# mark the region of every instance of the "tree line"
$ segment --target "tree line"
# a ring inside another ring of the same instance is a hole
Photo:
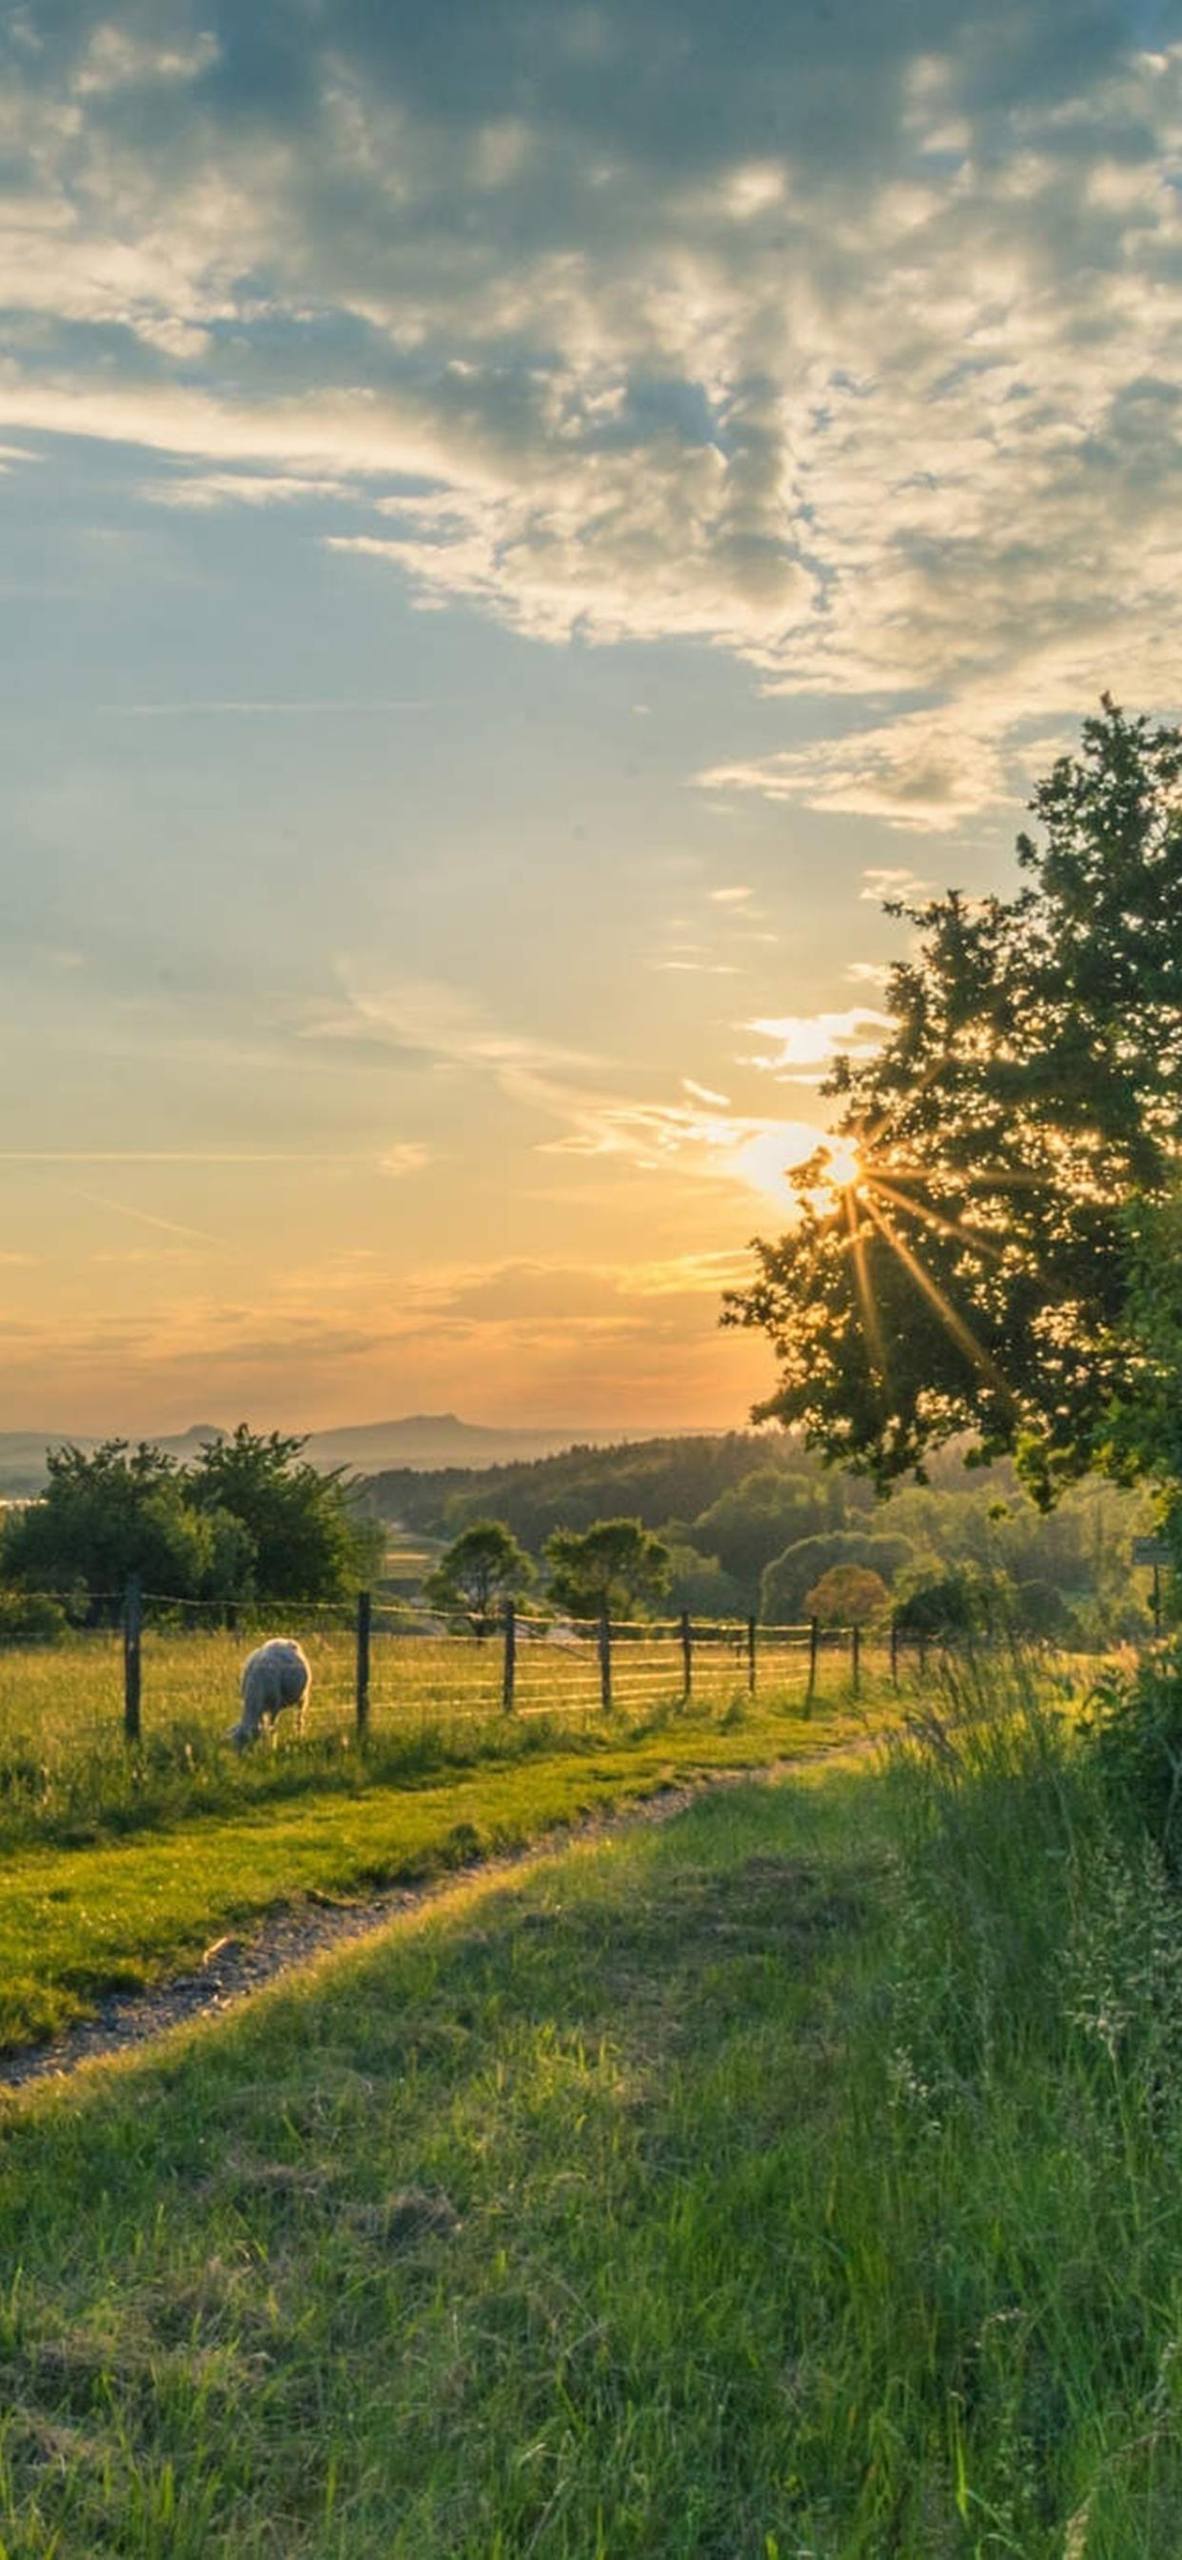
[[[111,1439],[92,1452],[67,1444],[47,1452],[48,1484],[43,1499],[7,1510],[0,1526],[0,1628],[52,1631],[53,1613],[83,1620],[99,1614],[134,1577],[147,1591],[181,1601],[235,1603],[260,1598],[326,1602],[345,1599],[373,1577],[380,1562],[382,1535],[339,1470],[324,1474],[303,1457],[304,1439],[275,1432],[257,1435],[245,1425],[212,1439],[187,1466],[150,1444]]]

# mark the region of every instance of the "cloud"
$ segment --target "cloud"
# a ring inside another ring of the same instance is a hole
[[[306,1038],[366,1042],[422,1065],[431,1063],[481,1079],[551,1132],[532,1141],[540,1154],[613,1161],[622,1168],[663,1173],[693,1182],[729,1181],[737,1190],[753,1188],[788,1208],[792,1195],[783,1172],[813,1154],[823,1133],[812,1123],[734,1112],[710,1089],[684,1076],[681,1085],[691,1099],[679,1102],[611,1090],[604,1062],[565,1045],[501,1029],[466,992],[430,981],[378,988],[353,984],[346,971],[347,995],[343,1005],[307,1025]],[[859,1055],[861,1027],[882,1018],[858,1006],[848,1014],[817,1018],[831,1028],[813,1036],[816,1057],[832,1055],[843,1041]],[[792,1025],[759,1023],[746,1026],[785,1040]],[[775,1058],[757,1062],[774,1070],[783,1062]]]
[[[841,698],[844,735],[713,766],[711,791],[749,791],[931,832],[1009,796],[1029,730],[1073,718],[1104,686],[1158,704],[1179,625],[1178,133],[1182,46],[1145,49],[1118,0],[1018,0],[1003,16],[980,0],[920,0],[904,13],[862,0],[784,21],[748,0],[722,17],[700,0],[540,12],[522,0],[466,0],[433,12],[225,6],[212,33],[195,4],[172,0],[152,19],[118,0],[99,22],[80,6],[17,15],[2,130],[9,184],[0,209],[0,284],[7,320],[0,417],[15,434],[105,438],[169,460],[153,504],[290,508],[334,545],[342,577],[395,573],[425,608],[465,602],[539,641],[691,638],[741,654],[774,695]]]
[[[755,792],[768,799],[801,803],[816,809],[874,818],[892,827],[943,833],[979,809],[1007,797],[1007,773],[994,728],[975,728],[961,708],[953,712],[906,714],[887,724],[759,758],[711,767],[696,777],[702,788]]]
[[[936,884],[921,878],[907,866],[867,866],[862,873],[864,885],[859,893],[860,901],[880,906],[889,903],[916,903],[937,895]],[[861,968],[867,964],[853,964]]]
[[[771,1056],[756,1056],[744,1061],[784,1082],[816,1083],[839,1055],[859,1062],[872,1056],[880,1044],[880,1037],[892,1028],[891,1016],[857,1004],[845,1011],[747,1021],[741,1027],[774,1042]]]

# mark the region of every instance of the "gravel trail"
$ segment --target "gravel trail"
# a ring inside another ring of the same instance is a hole
[[[643,1823],[666,1822],[709,1791],[741,1784],[771,1784],[832,1758],[846,1758],[880,1747],[874,1735],[857,1742],[832,1745],[808,1755],[755,1767],[714,1771],[689,1782],[667,1784],[621,1808],[590,1813],[580,1821],[548,1831],[522,1850],[482,1859],[419,1885],[392,1885],[358,1898],[306,1895],[264,1914],[250,1932],[223,1936],[208,1946],[197,1968],[142,1992],[112,1992],[97,2000],[95,2013],[47,2042],[0,2053],[0,2092],[13,2091],[34,2082],[69,2077],[84,2065],[141,2046],[202,2015],[228,2013],[278,1977],[294,1973],[326,1950],[357,1942],[442,1897],[463,1877],[509,1876],[578,1841],[610,1837]]]

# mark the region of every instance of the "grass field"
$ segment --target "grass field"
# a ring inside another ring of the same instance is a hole
[[[525,1876],[464,1881],[428,1913],[157,2053],[7,2103],[0,2202],[7,2281],[1,2314],[0,2533],[8,2560],[199,2560],[879,2560],[1174,2560],[1182,2542],[1182,1926],[1145,1845],[1118,1825],[1066,1725],[1031,1709],[904,1751],[887,1771],[710,1797],[672,1824],[557,1853]]]
[[[552,1719],[430,1712],[375,1726],[364,1753],[329,1728],[239,1757],[180,1714],[131,1756],[107,1734],[87,1752],[64,1727],[55,1759],[34,1763],[35,1787],[11,1790],[0,1814],[0,2045],[27,2044],[89,2013],[105,1990],[139,1988],[190,1966],[212,1940],[310,1892],[340,1896],[439,1873],[700,1771],[748,1767],[855,1738],[898,1711],[895,1698],[837,1699],[806,1716],[797,1702],[729,1694],[716,1706]],[[70,1658],[46,1654],[35,1661],[49,1701],[61,1697]],[[208,1649],[207,1640],[179,1638],[174,1656],[183,1666]]]
[[[142,1642],[142,1752],[131,1761],[123,1745],[123,1640],[117,1631],[92,1631],[54,1644],[0,1647],[0,1840],[60,1832],[62,1824],[124,1813],[129,1820],[166,1798],[171,1811],[187,1791],[196,1805],[231,1780],[224,1738],[237,1713],[238,1674],[245,1654],[263,1633],[293,1634],[304,1644],[312,1667],[312,1691],[304,1722],[305,1762],[329,1766],[355,1742],[355,1636],[347,1613],[278,1609],[251,1632],[190,1632],[147,1625]],[[370,1691],[370,1750],[391,1762],[461,1741],[465,1730],[501,1722],[503,1657],[501,1641],[386,1633],[380,1617],[373,1637]],[[532,1639],[524,1626],[517,1647],[516,1722],[590,1729],[602,1722],[597,1650],[593,1638],[567,1645]],[[668,1628],[615,1639],[613,1706],[625,1722],[644,1721],[682,1704],[683,1662],[677,1631]],[[742,1634],[720,1630],[697,1639],[694,1661],[694,1704],[716,1714],[747,1698],[747,1668]],[[760,1698],[765,1703],[804,1705],[808,1663],[799,1641],[766,1644],[760,1663]],[[843,1700],[848,1688],[848,1641],[821,1655],[818,1702]],[[286,1782],[265,1750],[252,1755],[248,1785],[255,1793]],[[883,1687],[886,1657],[881,1647],[866,1656],[868,1695]]]

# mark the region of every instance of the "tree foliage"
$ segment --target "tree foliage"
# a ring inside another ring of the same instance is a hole
[[[583,1532],[557,1529],[546,1542],[550,1595],[556,1606],[576,1617],[595,1617],[604,1606],[617,1616],[627,1615],[634,1607],[653,1603],[667,1591],[672,1566],[668,1548],[635,1518],[601,1520]]]
[[[425,1597],[432,1606],[445,1610],[461,1610],[468,1615],[477,1634],[483,1637],[490,1632],[498,1606],[521,1596],[533,1579],[533,1565],[512,1534],[501,1522],[486,1520],[473,1523],[454,1540],[424,1585]]]
[[[890,1595],[882,1577],[871,1569],[854,1564],[839,1564],[830,1567],[805,1596],[804,1613],[826,1627],[864,1626],[883,1616],[889,1606]]]
[[[0,1550],[4,1578],[23,1587],[116,1596],[134,1575],[148,1591],[179,1599],[252,1597],[330,1600],[347,1595],[374,1561],[373,1525],[359,1520],[339,1475],[322,1475],[300,1457],[304,1441],[275,1433],[259,1436],[242,1426],[230,1437],[212,1442],[188,1469],[149,1444],[111,1440],[90,1452],[68,1445],[47,1453],[48,1489],[43,1499],[9,1515]]]
[[[716,1555],[724,1569],[753,1600],[763,1569],[787,1547],[800,1539],[839,1522],[842,1515],[841,1490],[837,1483],[817,1484],[780,1468],[767,1467],[753,1471],[709,1506],[693,1525],[692,1540],[704,1553]]]
[[[809,1444],[889,1485],[952,1435],[968,1432],[983,1456],[1012,1450],[1040,1502],[1094,1461],[1135,1467],[1133,1442],[1113,1439],[1113,1419],[1129,1383],[1131,1279],[1142,1221],[1167,1194],[1182,1150],[1182,732],[1125,716],[1109,699],[1084,727],[1080,756],[1060,758],[1033,797],[1038,833],[1017,840],[1024,883],[1012,899],[948,894],[918,907],[892,906],[915,927],[916,950],[892,970],[887,1004],[895,1027],[872,1060],[840,1064],[829,1089],[842,1100],[836,1135],[859,1156],[860,1172],[840,1189],[823,1185],[826,1150],[799,1175],[799,1222],[776,1243],[759,1243],[757,1277],[729,1300],[728,1320],[767,1330],[782,1364],[778,1387],[761,1412],[804,1428]]]
[[[187,1476],[189,1499],[201,1515],[228,1514],[243,1524],[254,1545],[254,1587],[269,1598],[333,1598],[348,1596],[373,1567],[378,1541],[353,1504],[341,1469],[323,1472],[303,1458],[304,1438],[277,1433],[255,1434],[243,1423],[233,1434],[220,1436],[206,1445]]]
[[[799,1541],[766,1568],[760,1584],[760,1614],[767,1624],[793,1624],[809,1613],[806,1600],[812,1587],[832,1568],[853,1566],[876,1574],[888,1586],[898,1572],[916,1561],[916,1552],[909,1538],[885,1533],[833,1532]]]

